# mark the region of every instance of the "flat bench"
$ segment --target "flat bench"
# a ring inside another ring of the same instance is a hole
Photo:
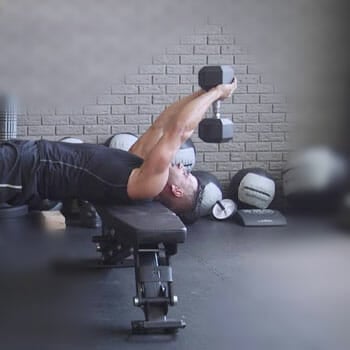
[[[178,299],[173,290],[173,283],[172,268],[170,264],[170,256],[177,254],[177,244],[185,241],[187,233],[186,227],[176,215],[157,201],[127,206],[95,206],[98,213],[102,219],[102,235],[94,236],[93,240],[102,256],[102,263],[106,265],[124,267],[135,266],[136,295],[133,300],[135,306],[142,308],[146,320],[138,321],[132,321],[132,333],[176,332],[180,328],[185,328],[185,323],[181,320],[167,319],[168,307],[176,304]]]

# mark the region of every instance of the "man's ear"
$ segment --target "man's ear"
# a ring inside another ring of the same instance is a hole
[[[184,193],[183,189],[173,184],[172,186],[171,184],[171,191],[174,196],[178,198],[179,198],[183,197]]]

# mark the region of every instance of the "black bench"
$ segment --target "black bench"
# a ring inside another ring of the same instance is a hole
[[[177,244],[186,241],[187,229],[179,218],[175,214],[159,203],[155,202],[150,202],[130,206],[113,206],[109,207],[96,205],[96,209],[102,219],[102,235],[93,237],[93,240],[102,256],[102,261],[105,265],[129,267],[135,266],[136,294],[134,298],[134,305],[142,308],[145,315],[145,320],[132,322],[132,333],[165,332],[174,332],[185,327],[184,321],[168,319],[167,315],[169,305],[174,306],[177,302],[177,297],[174,293],[172,271],[169,257],[177,253]]]

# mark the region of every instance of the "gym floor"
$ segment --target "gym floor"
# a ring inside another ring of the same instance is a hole
[[[185,319],[187,327],[176,335],[154,335],[142,336],[130,335],[130,320],[143,318],[142,312],[131,304],[134,293],[134,269],[99,268],[95,263],[98,256],[90,238],[100,231],[71,227],[63,234],[46,235],[26,229],[14,232],[1,228],[0,234],[1,263],[0,322],[0,337],[3,349],[65,349],[212,349],[264,349],[268,350],[309,349],[350,349],[350,283],[348,278],[350,265],[350,233],[334,229],[334,223],[326,218],[288,217],[289,226],[280,228],[244,228],[231,221],[219,223],[204,218],[190,228],[186,243],[179,246],[179,251],[172,261],[178,305],[170,309],[169,317]]]

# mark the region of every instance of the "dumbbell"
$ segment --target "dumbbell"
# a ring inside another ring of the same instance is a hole
[[[213,103],[213,118],[206,118],[201,121],[199,125],[199,136],[204,142],[213,143],[229,142],[233,137],[233,122],[229,119],[220,119],[220,107],[221,101],[218,100]],[[199,86],[204,90],[208,91],[218,85],[223,84],[230,84],[235,80],[233,66],[221,65],[223,66],[206,66],[200,69],[198,76]]]

